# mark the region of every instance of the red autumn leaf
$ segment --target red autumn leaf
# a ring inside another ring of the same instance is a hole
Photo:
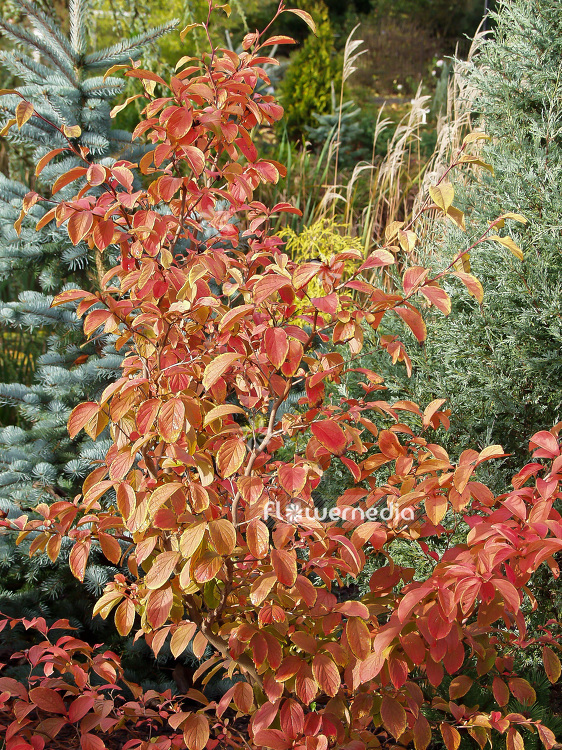
[[[152,72],[147,70],[137,69],[128,69],[125,74],[126,76],[135,77],[144,80],[149,80],[158,83],[163,86],[167,88],[167,85],[163,79],[158,75]]]
[[[552,458],[556,457],[560,454],[560,450],[557,439],[551,432],[545,431],[541,431],[534,434],[529,443],[529,450],[534,451],[533,456],[535,458]]]
[[[499,706],[503,707],[507,705],[509,701],[509,689],[507,685],[504,680],[499,677],[495,676],[493,680],[493,694],[496,701]]]
[[[124,599],[119,605],[116,610],[114,618],[116,628],[120,635],[124,637],[129,634],[133,626],[136,612],[134,604],[131,599]]]
[[[47,164],[55,157],[59,154],[67,150],[66,148],[59,148],[53,150],[49,152],[39,159],[36,166],[35,171],[35,175],[39,176],[42,171]]]
[[[275,368],[279,369],[286,359],[289,352],[289,341],[286,332],[281,328],[268,328],[265,333],[264,338],[264,342],[265,350],[270,361]]]
[[[76,245],[88,235],[93,224],[93,217],[91,212],[87,211],[76,211],[69,219],[67,225],[68,234],[73,244]]]
[[[253,296],[254,302],[257,306],[262,303],[272,295],[284,287],[291,286],[291,281],[286,277],[273,274],[262,277],[256,284],[253,289]]]
[[[238,682],[234,687],[233,696],[233,700],[236,707],[239,711],[245,714],[249,714],[253,706],[254,698],[252,687],[246,682]]]
[[[280,712],[280,719],[281,727],[286,736],[292,739],[296,739],[299,735],[303,734],[304,728],[304,712],[302,707],[296,700],[288,699],[283,702]]]
[[[385,664],[385,657],[380,653],[370,653],[368,657],[360,664],[360,680],[362,684],[373,680],[381,671]]]
[[[183,151],[185,155],[185,158],[195,175],[199,176],[203,173],[205,165],[205,154],[198,148],[189,144],[189,146],[183,146]]]
[[[251,554],[258,559],[262,559],[266,557],[269,551],[269,530],[265,523],[256,517],[248,525],[246,535],[246,543]]]
[[[347,617],[361,618],[366,621],[369,617],[369,609],[364,603],[357,601],[348,601],[337,605],[334,609]]]
[[[250,600],[255,607],[260,606],[265,599],[269,594],[277,581],[277,573],[273,572],[261,574],[251,586],[250,595]]]
[[[105,324],[112,315],[112,313],[108,310],[99,309],[91,312],[87,317],[84,323],[84,334],[88,337],[101,326]]]
[[[404,454],[405,450],[394,433],[389,430],[382,430],[378,439],[378,443],[381,453],[386,457],[390,459],[395,459]]]
[[[89,300],[96,303],[99,299],[93,294],[80,290],[74,289],[72,290],[67,290],[60,293],[55,297],[51,303],[51,307],[53,307],[70,302],[84,299],[85,300]]]
[[[460,744],[461,737],[457,729],[451,725],[444,722],[441,722],[440,729],[443,740],[448,750],[457,750]]]
[[[405,272],[402,280],[404,292],[408,297],[414,289],[420,286],[428,275],[429,270],[418,266],[408,268]]]
[[[307,665],[305,668],[301,668],[296,677],[295,685],[298,698],[306,705],[309,706],[315,699],[318,693],[318,685],[312,674],[310,667]]]
[[[106,745],[100,737],[88,732],[80,735],[80,741],[82,750],[106,750]]]
[[[321,264],[316,262],[312,262],[303,264],[297,267],[294,272],[292,281],[295,289],[297,290],[304,287],[313,279],[317,276],[321,268]]]
[[[293,743],[289,740],[281,730],[273,729],[261,729],[254,735],[254,742],[260,747],[268,748],[271,750],[289,750],[289,748],[293,747]]]
[[[164,505],[173,494],[179,490],[183,489],[182,483],[178,482],[168,482],[156,488],[150,496],[149,505],[151,512],[154,512]]]
[[[158,399],[149,399],[140,405],[136,414],[136,427],[139,434],[143,435],[149,432],[152,428],[162,401]]]
[[[79,721],[93,708],[95,701],[94,695],[80,695],[72,701],[69,707],[68,716],[70,722],[75,723]]]
[[[446,401],[446,399],[436,399],[431,402],[425,409],[423,415],[422,423],[424,428],[428,428],[432,422],[432,418],[439,409]]]
[[[289,587],[293,586],[296,580],[297,572],[296,553],[283,550],[273,549],[271,552],[271,558],[273,567],[279,581],[283,585]]]
[[[527,680],[517,677],[515,677],[508,680],[508,685],[510,690],[513,695],[521,704],[529,706],[536,702],[536,694],[534,690]]]
[[[419,342],[425,341],[427,334],[426,326],[420,313],[416,310],[410,307],[395,307],[394,310],[397,315],[405,322]]]
[[[484,294],[482,286],[478,279],[471,274],[463,272],[457,271],[453,275],[460,279],[467,289],[470,294],[475,297],[478,302],[482,303],[484,296]]]
[[[387,538],[387,533],[380,522],[369,521],[359,526],[354,530],[351,541],[359,550],[368,540],[375,549],[381,549]]]
[[[117,565],[121,558],[122,551],[117,539],[109,534],[98,531],[98,539],[104,556],[111,562]]]
[[[197,630],[196,624],[192,622],[185,622],[179,624],[176,630],[172,634],[170,645],[170,649],[174,657],[177,658],[184,652],[192,640]]]
[[[163,201],[167,202],[171,201],[176,192],[179,190],[182,185],[182,179],[173,177],[164,174],[158,181],[158,193]]]
[[[371,651],[371,640],[369,630],[363,619],[356,617],[351,617],[346,623],[345,629],[346,637],[352,652],[361,661],[367,658]]]
[[[233,414],[245,414],[244,409],[235,405],[227,404],[222,404],[212,408],[205,416],[203,426],[206,426],[214,421]]]
[[[208,390],[230,369],[235,362],[242,358],[242,354],[229,352],[220,355],[216,357],[206,366],[202,381],[203,386]]]
[[[74,545],[70,553],[69,560],[69,564],[73,575],[81,581],[83,581],[91,544],[91,540],[89,539],[84,541],[77,541]]]
[[[220,447],[216,456],[216,462],[219,473],[224,478],[230,477],[238,471],[243,464],[246,453],[246,443],[241,439],[238,438],[225,441]]]
[[[87,175],[87,180],[90,185],[94,186],[98,186],[106,182],[109,176],[109,170],[105,167],[100,164],[93,164],[88,168]]]
[[[93,236],[94,242],[98,250],[102,251],[112,244],[115,232],[115,225],[112,219],[105,220],[100,220],[96,222],[93,231]]]
[[[84,402],[75,407],[72,411],[68,421],[68,431],[71,439],[74,439],[80,430],[99,412],[100,408],[99,404],[96,402]]]
[[[316,26],[314,21],[311,15],[307,12],[303,10],[297,9],[290,9],[286,8],[288,9],[284,9],[284,12],[288,12],[298,16],[300,18],[307,24],[314,34],[316,34]]]
[[[452,679],[449,688],[449,696],[451,700],[455,701],[465,695],[469,691],[473,684],[473,679],[466,675],[460,675]]]
[[[543,661],[546,675],[552,684],[556,684],[560,678],[562,669],[559,657],[556,654],[548,645],[543,648]]]
[[[282,202],[274,205],[271,210],[271,213],[283,212],[293,214],[298,216],[302,216],[302,211],[288,203]],[[271,42],[271,37],[267,42]]]
[[[511,726],[508,730],[506,740],[506,746],[507,750],[524,750],[525,746],[523,739],[521,735],[516,729],[515,727]]]
[[[539,736],[546,750],[550,750],[556,746],[556,738],[553,732],[548,727],[544,726],[539,722],[536,726]]]
[[[170,614],[173,602],[173,593],[171,587],[166,588],[153,591],[150,591],[146,599],[146,616],[149,624],[155,629],[157,629],[166,623]]]
[[[204,521],[198,521],[186,527],[180,539],[180,550],[183,557],[188,559],[193,556],[199,547],[204,537],[207,527],[207,523]]]
[[[172,398],[164,403],[161,407],[158,414],[158,432],[166,442],[171,443],[177,442],[184,427],[185,421],[185,406],[182,400],[178,398]]]
[[[347,467],[355,481],[358,482],[361,480],[361,470],[357,463],[350,459],[345,457],[346,456],[341,456],[340,459],[345,466]]]
[[[395,258],[391,252],[384,250],[376,250],[368,256],[365,262],[359,268],[360,271],[378,267],[384,267],[396,263]]]
[[[125,446],[117,455],[111,463],[110,470],[110,480],[121,480],[125,478],[131,468],[135,458],[135,454],[131,450],[131,446]]]
[[[426,653],[426,647],[421,637],[416,633],[409,633],[401,638],[401,643],[405,653],[412,660],[415,665],[420,665],[423,663]]]
[[[307,471],[305,467],[301,466],[295,466],[291,464],[283,464],[278,469],[278,476],[281,487],[291,496],[298,496],[305,486],[307,477]]]
[[[341,456],[346,449],[347,441],[345,434],[336,421],[327,419],[320,422],[313,422],[311,425],[311,431],[318,441],[329,451],[335,455]]]
[[[407,722],[406,713],[402,705],[395,699],[385,694],[382,700],[380,712],[383,723],[386,729],[397,739],[405,732]]]
[[[166,128],[170,135],[177,139],[183,138],[191,128],[193,123],[193,116],[191,110],[185,107],[174,107],[172,113],[166,121]]]
[[[210,733],[208,720],[203,714],[191,714],[183,725],[183,737],[188,750],[204,750],[209,739]]]
[[[144,580],[145,585],[150,589],[157,589],[167,582],[172,574],[180,558],[179,552],[167,551],[159,554],[154,560]]]
[[[312,668],[314,677],[320,687],[328,696],[333,697],[338,693],[341,683],[341,677],[338,669],[331,657],[325,654],[318,654],[313,657]]]
[[[29,690],[29,697],[30,701],[43,711],[59,714],[65,714],[67,710],[65,703],[59,692],[50,688],[42,687],[38,687]]]
[[[426,718],[420,712],[415,722],[413,728],[414,744],[415,750],[426,750],[430,743],[432,738],[431,728]]]
[[[218,553],[226,556],[231,555],[236,545],[236,531],[232,523],[226,519],[219,519],[210,521],[208,528],[212,543]]]
[[[438,286],[426,285],[421,287],[419,291],[437,308],[446,315],[449,315],[451,311],[451,300],[447,292]]]
[[[87,174],[88,168],[84,167],[74,167],[67,172],[57,178],[52,188],[52,195],[56,194],[58,191],[70,183],[83,176]]]
[[[339,302],[338,296],[334,293],[328,295],[311,299],[311,302],[314,306],[317,309],[332,316],[336,314]]]
[[[198,560],[194,567],[194,576],[196,581],[200,583],[205,583],[215,578],[222,566],[223,561],[221,556],[216,554],[208,549]]]

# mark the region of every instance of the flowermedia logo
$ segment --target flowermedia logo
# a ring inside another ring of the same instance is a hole
[[[271,517],[293,524],[305,523],[313,521],[323,523],[340,520],[357,522],[374,521],[384,522],[394,526],[398,523],[410,522],[414,521],[414,510],[408,507],[400,509],[397,504],[390,502],[385,506],[364,508],[347,506],[327,508],[312,507],[302,504],[298,499],[294,499],[282,509],[280,502],[270,502],[265,506],[263,515],[264,521]]]

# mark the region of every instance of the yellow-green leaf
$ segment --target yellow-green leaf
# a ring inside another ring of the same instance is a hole
[[[483,167],[493,174],[495,173],[493,166],[476,156],[464,155],[459,159],[459,163],[465,163]]]
[[[104,75],[103,80],[105,81],[107,77],[120,70],[124,70],[129,68],[130,66],[129,65],[121,64],[117,64],[112,66],[108,69]]]
[[[33,105],[29,102],[24,100],[19,103],[16,109],[16,118],[17,124],[19,129],[31,118],[34,113],[34,109]]]
[[[143,94],[137,94],[127,98],[125,102],[112,108],[110,115],[111,118],[115,118],[118,113],[124,109],[133,101],[143,96]]]
[[[317,32],[315,23],[311,15],[307,12],[303,10],[297,9],[285,9],[285,11],[296,15],[302,19],[307,24],[314,34],[318,33]]]
[[[504,214],[499,218],[504,219],[511,219],[519,222],[525,224],[529,223],[528,222],[527,218],[520,214],[516,213],[509,212]]]
[[[497,242],[502,245],[509,249],[519,260],[523,261],[524,259],[523,253],[519,246],[515,243],[511,237],[501,237],[498,235],[491,235],[487,237],[487,240]]]
[[[216,357],[206,366],[203,377],[202,382],[205,389],[209,390],[232,365],[233,363],[242,358],[242,354],[229,352],[220,355]]]
[[[454,189],[451,183],[445,182],[435,186],[430,186],[429,191],[431,198],[439,208],[441,208],[446,214],[453,201],[454,197]]]
[[[466,230],[465,219],[464,213],[459,209],[451,205],[447,211],[447,215],[460,229],[464,231]]]
[[[11,118],[13,119],[8,120],[6,124],[0,131],[0,136],[5,136],[13,125],[15,125],[17,121],[15,118]]]
[[[480,132],[474,132],[469,134],[464,138],[463,142],[463,146],[477,141],[484,140],[490,140],[491,138],[490,136],[484,133]]]
[[[213,408],[206,414],[204,422],[205,427],[215,420],[231,414],[245,414],[244,409],[238,406],[229,404],[223,404]]]
[[[186,36],[192,29],[203,25],[199,23],[192,23],[183,28],[180,34],[180,38],[183,42]]]

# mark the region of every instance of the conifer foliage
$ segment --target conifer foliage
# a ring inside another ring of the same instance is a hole
[[[34,515],[13,522],[24,539],[56,561],[63,539],[71,539],[70,568],[82,580],[92,546],[98,543],[109,562],[127,565],[106,588],[94,611],[114,619],[118,632],[144,637],[157,654],[168,641],[173,654],[213,652],[195,674],[204,681],[220,670],[243,677],[216,702],[194,687],[182,701],[129,687],[135,700],[121,701],[113,688],[120,668],[114,653],[97,653],[71,636],[50,642],[44,621],[18,623],[39,629],[46,639],[23,656],[39,667],[29,690],[10,678],[0,678],[9,749],[40,750],[64,731],[79,730],[82,750],[103,750],[113,733],[129,724],[136,734],[123,747],[201,750],[222,747],[281,750],[367,750],[395,740],[425,750],[437,731],[448,750],[456,750],[464,736],[483,748],[496,732],[506,735],[508,750],[521,750],[525,731],[537,735],[548,750],[556,743],[551,730],[509,707],[510,696],[527,706],[535,702],[534,688],[514,671],[514,653],[525,647],[542,651],[546,674],[553,683],[560,677],[558,623],[534,637],[527,636],[522,604],[532,572],[545,563],[557,572],[554,556],[562,547],[562,521],[553,506],[562,474],[562,459],[556,430],[532,436],[533,461],[516,475],[511,493],[497,498],[478,478],[478,466],[504,455],[500,446],[464,451],[456,464],[432,438],[434,428],[449,422],[440,399],[423,409],[408,400],[392,404],[376,399],[382,378],[361,365],[364,325],[395,359],[408,357],[400,340],[379,334],[382,319],[395,316],[422,342],[426,326],[416,303],[425,299],[447,314],[451,299],[442,285],[454,277],[481,300],[481,286],[471,274],[453,269],[465,247],[436,275],[417,265],[404,271],[400,292],[385,292],[373,270],[395,266],[392,240],[412,242],[412,228],[388,230],[389,244],[365,256],[355,249],[342,251],[323,262],[295,263],[269,228],[275,215],[297,211],[288,203],[266,206],[253,198],[259,184],[277,182],[284,165],[259,157],[251,129],[280,120],[282,107],[257,89],[270,46],[291,41],[268,31],[246,35],[241,54],[212,47],[201,61],[183,58],[170,82],[136,64],[121,69],[142,82],[146,106],[134,137],[145,136],[150,147],[138,163],[123,159],[106,166],[61,131],[65,146],[82,163],[54,184],[52,201],[33,191],[25,197],[22,218],[44,203],[48,209],[41,222],[58,221],[75,245],[82,241],[103,254],[112,243],[120,248],[120,261],[105,274],[99,291],[65,290],[54,299],[54,307],[77,302],[87,336],[112,333],[118,350],[127,348],[120,378],[73,410],[67,425],[72,439],[83,429],[95,440],[109,425],[111,445],[74,500],[37,505]],[[331,463],[340,462],[356,485],[337,500],[341,519],[322,523],[304,512],[294,518],[295,497],[307,508]],[[361,575],[368,556],[381,560],[361,601],[336,598],[333,583]],[[430,565],[426,576],[394,563],[391,543],[398,538],[420,546]],[[360,375],[365,397],[330,399],[329,384]],[[454,216],[450,185],[444,180],[431,191],[436,209]],[[496,708],[485,712],[469,696],[473,685],[493,698]],[[297,383],[305,383],[299,408],[281,414],[284,403]],[[394,508],[391,520],[366,520],[359,511]],[[57,197],[59,187],[81,178],[86,184],[74,195]],[[202,242],[202,221],[208,221],[217,234]],[[312,25],[309,14],[280,5],[277,13],[293,12]],[[324,286],[321,297],[307,294],[317,279]],[[96,688],[92,671],[108,682]]]
[[[560,186],[562,178],[562,109],[561,100],[562,4],[556,0],[500,0],[491,18],[492,31],[473,60],[463,66],[462,75],[475,92],[475,110],[491,140],[483,145],[482,157],[494,167],[494,174],[484,170],[480,179],[455,181],[458,204],[465,212],[467,233],[477,235],[501,212],[512,209],[526,216],[527,223],[518,227],[514,238],[521,249],[518,256],[506,254],[505,248],[493,242],[480,245],[467,259],[487,292],[482,305],[454,297],[452,311],[445,324],[437,317],[428,324],[431,331],[423,357],[418,357],[415,383],[405,383],[405,390],[418,399],[448,397],[455,415],[453,426],[457,445],[501,441],[508,452],[515,454],[509,468],[519,465],[525,455],[527,436],[538,429],[548,429],[562,419],[562,390],[560,306],[562,269],[562,237],[559,230],[562,217]],[[448,229],[445,241],[438,248],[428,245],[428,256],[449,257],[459,242],[460,230]]]

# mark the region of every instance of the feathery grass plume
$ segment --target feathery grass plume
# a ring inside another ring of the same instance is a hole
[[[472,130],[473,124],[474,103],[477,91],[473,83],[463,74],[473,62],[486,38],[490,32],[478,30],[473,39],[466,60],[462,60],[457,57],[453,59],[447,87],[446,109],[438,114],[436,129],[437,137],[436,148],[425,166],[422,182],[414,203],[414,212],[419,209],[428,192],[429,186],[436,183],[450,164],[454,154],[460,150],[465,135]],[[458,179],[464,179],[464,173],[459,173]]]
[[[352,74],[357,70],[356,63],[360,56],[364,54],[368,50],[360,50],[363,40],[353,39],[353,35],[361,24],[357,24],[352,30],[348,36],[345,44],[342,71],[339,100],[339,114],[336,135],[335,160],[334,173],[334,191],[337,183],[340,141],[341,136],[342,118],[345,84]]]

